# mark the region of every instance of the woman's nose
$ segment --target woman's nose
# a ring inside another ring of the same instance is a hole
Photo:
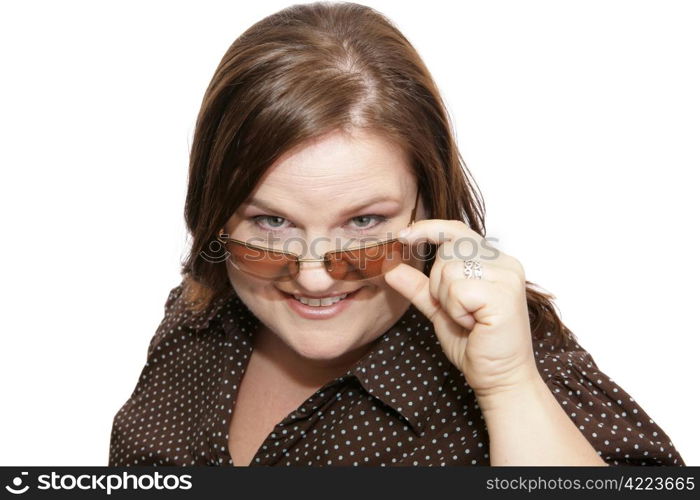
[[[315,293],[321,293],[332,289],[336,285],[336,280],[330,275],[326,269],[325,263],[322,260],[326,252],[333,250],[332,245],[328,238],[323,238],[323,241],[313,240],[314,244],[306,246],[304,254],[300,258],[298,273],[296,279],[301,289]],[[306,261],[303,259],[316,259],[312,261]]]
[[[301,289],[315,294],[319,294],[333,289],[337,282],[327,271],[323,262],[301,262],[298,273],[295,280]]]

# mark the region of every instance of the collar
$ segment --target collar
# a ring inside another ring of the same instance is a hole
[[[430,320],[411,303],[402,317],[379,338],[374,345],[343,377],[355,377],[367,392],[400,414],[408,423],[416,435],[420,435],[425,428],[428,420],[434,411],[446,378],[452,365],[443,353]],[[196,314],[188,312],[181,313],[183,323],[196,331],[204,330],[216,321],[222,322],[226,328],[238,328],[238,322],[248,319],[258,320],[232,289],[230,293],[214,302],[202,312]],[[171,294],[176,293],[176,299],[182,290],[179,285]]]
[[[231,299],[237,298],[232,288],[226,295],[213,301],[201,311],[193,310],[194,302],[187,300],[184,294],[184,281],[171,290],[166,303],[166,310],[170,311],[173,307],[177,318],[178,324],[190,328],[194,331],[206,330],[214,320],[219,320],[223,319],[224,307]],[[231,310],[227,307],[226,311]]]
[[[452,365],[443,353],[431,322],[411,303],[403,316],[382,336],[369,353],[364,356],[350,371],[360,382],[367,391],[397,412],[406,419],[415,433],[419,436],[425,428],[429,418],[434,411],[446,378]]]

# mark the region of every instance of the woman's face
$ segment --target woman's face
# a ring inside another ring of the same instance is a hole
[[[417,192],[417,185],[409,167],[409,161],[402,151],[378,135],[356,130],[352,135],[334,132],[287,153],[268,170],[250,196],[229,220],[223,229],[233,238],[302,254],[302,258],[321,258],[325,252],[361,242],[363,238],[372,241],[393,237],[409,223]],[[264,325],[300,356],[323,363],[343,359],[352,352],[359,352],[393,325],[411,304],[385,283],[383,276],[363,281],[337,281],[328,274],[322,262],[303,262],[296,278],[290,281],[268,281],[240,272],[227,261],[227,272],[237,295]],[[294,294],[306,297],[323,297],[352,292],[336,314],[326,317],[311,318],[297,311]],[[423,270],[423,263],[416,254],[411,265]],[[424,218],[422,204],[418,205],[416,220]]]

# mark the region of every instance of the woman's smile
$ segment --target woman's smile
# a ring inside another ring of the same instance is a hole
[[[326,297],[320,298],[307,297],[299,294],[291,294],[283,292],[287,303],[292,310],[300,316],[307,319],[328,319],[338,315],[350,307],[355,301],[358,294],[363,287],[349,293],[330,295]]]

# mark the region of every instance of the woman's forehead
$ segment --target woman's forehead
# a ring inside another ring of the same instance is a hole
[[[347,169],[342,168],[310,165],[305,170],[301,167],[297,168],[286,168],[282,166],[266,175],[247,199],[263,203],[279,200],[285,200],[307,205],[326,204],[352,206],[363,200],[367,203],[374,202],[386,204],[392,201],[400,206],[405,204],[405,198],[414,196],[415,190],[415,180],[407,167],[397,164],[378,164],[372,167],[355,166]]]
[[[290,182],[314,186],[321,188],[325,186],[353,184],[378,181],[395,182],[397,177],[405,176],[410,162],[403,150],[380,135],[360,130],[351,133],[336,131],[306,142],[281,156],[267,171],[263,180],[286,184]]]
[[[406,169],[396,166],[383,165],[372,168],[368,167],[364,168],[359,166],[348,169],[343,169],[339,167],[315,169],[312,165],[307,168],[284,172],[280,170],[272,173],[260,181],[253,194],[263,197],[278,196],[284,193],[295,193],[295,195],[342,197],[348,193],[382,193],[399,195],[404,192],[412,192],[411,185],[410,172]]]
[[[284,155],[268,169],[248,199],[256,202],[259,207],[282,203],[294,205],[301,204],[309,206],[346,206],[350,208],[363,201],[383,203],[389,210],[393,206],[401,206],[405,204],[404,198],[412,196],[415,191],[415,182],[406,157],[402,150],[380,136],[357,131],[351,135],[344,133],[332,133],[317,139]]]

